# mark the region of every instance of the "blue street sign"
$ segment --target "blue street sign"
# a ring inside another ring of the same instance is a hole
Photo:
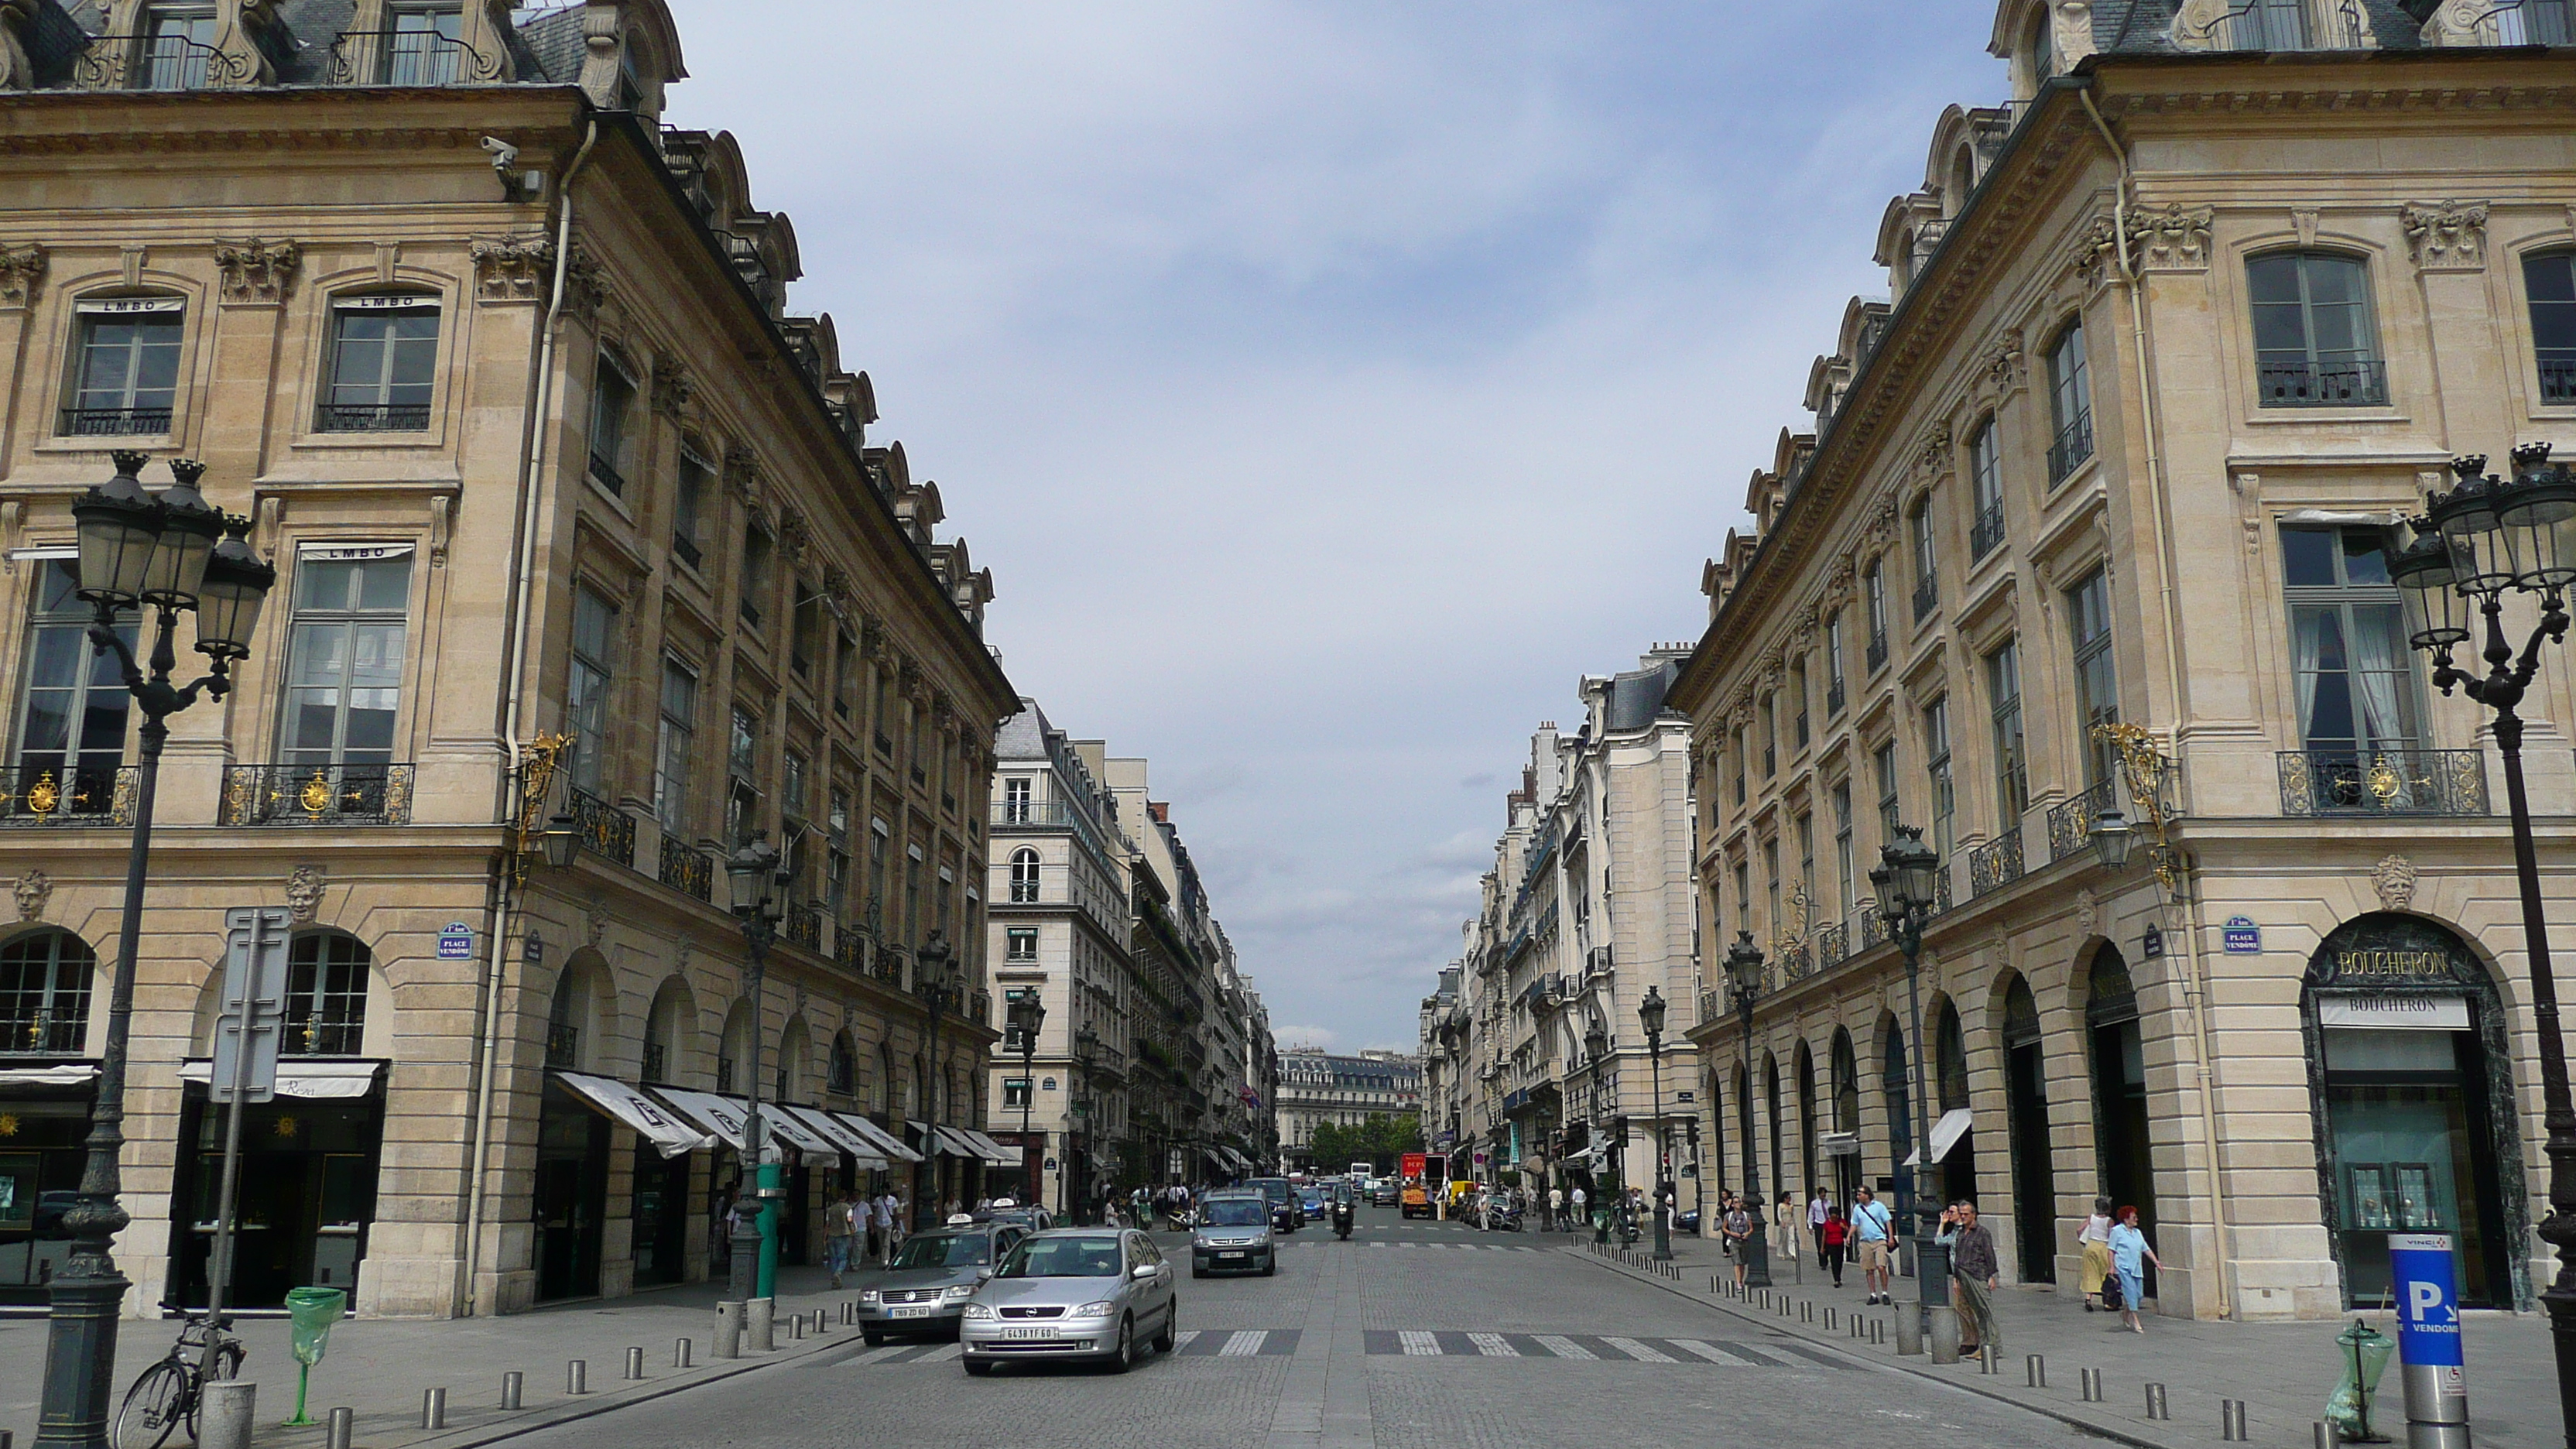
[[[472,960],[474,953],[474,934],[470,924],[455,921],[442,929],[437,938],[437,958],[443,960]]]
[[[2401,1361],[2407,1365],[2458,1368],[2465,1364],[2459,1323],[2453,1238],[2447,1234],[2393,1234],[2388,1238],[2399,1330],[2398,1337]]]
[[[2224,951],[2229,954],[2259,954],[2262,950],[2260,927],[2248,917],[2238,915],[2228,918],[2223,927],[2223,939]]]

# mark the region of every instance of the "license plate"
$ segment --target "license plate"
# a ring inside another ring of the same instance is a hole
[[[888,1317],[896,1319],[915,1319],[932,1317],[935,1311],[933,1306],[899,1306],[888,1309]]]
[[[1228,1260],[1245,1258],[1247,1254],[1242,1251],[1224,1251],[1217,1254],[1217,1258]]]
[[[1036,1341],[1056,1339],[1059,1335],[1058,1328],[1051,1325],[1041,1326],[1016,1326],[1006,1327],[1001,1330],[1001,1338],[1006,1341]]]

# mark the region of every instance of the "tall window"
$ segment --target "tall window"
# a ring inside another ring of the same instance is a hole
[[[1749,862],[1739,858],[1734,864],[1735,899],[1738,912],[1738,929],[1749,931],[1755,929]]]
[[[333,301],[330,382],[317,422],[317,430],[325,432],[421,431],[428,428],[440,328],[440,310],[433,297],[397,294],[342,297]]]
[[[1915,583],[1912,598],[1914,620],[1919,622],[1931,614],[1938,604],[1938,570],[1931,495],[1927,492],[1914,503],[1908,516],[1908,529]]]
[[[298,560],[294,616],[290,633],[283,763],[300,767],[387,765],[392,762],[405,650],[408,595],[412,561],[409,549],[327,548],[306,551]]]
[[[870,824],[868,879],[870,898],[866,905],[873,928],[882,929],[882,913],[892,890],[890,832],[886,821],[872,816]]]
[[[916,945],[925,939],[925,923],[921,903],[924,857],[921,846],[910,844],[907,848],[904,888],[904,915],[907,941]]]
[[[629,464],[629,424],[637,389],[633,378],[615,354],[604,349],[598,355],[592,401],[589,465],[590,476],[610,493],[622,496],[625,488],[625,472]]]
[[[186,303],[179,297],[135,297],[79,301],[74,368],[58,429],[65,436],[152,436],[171,432]]]
[[[850,869],[849,830],[852,798],[846,789],[835,788],[831,791],[825,825],[829,849],[826,864],[826,902],[837,919],[842,917],[847,907]]]
[[[683,451],[680,457],[674,506],[672,546],[674,553],[692,568],[701,566],[707,506],[714,489],[714,469],[694,453]]]
[[[392,30],[387,37],[386,84],[398,86],[436,86],[455,82],[461,50],[462,12],[455,4],[404,4],[394,7],[388,16]]]
[[[1924,723],[1928,781],[1930,786],[1934,849],[1946,860],[1952,852],[1955,832],[1955,796],[1951,752],[1951,733],[1946,696],[1928,703],[1924,712]]]
[[[748,710],[738,705],[731,711],[727,753],[728,792],[727,803],[727,835],[734,849],[749,844],[754,831],[759,827],[759,719]]]
[[[1783,939],[1787,924],[1782,909],[1782,888],[1779,843],[1774,836],[1762,841],[1763,862],[1767,911],[1766,925],[1771,938],[1775,943]]]
[[[1799,881],[1801,893],[1801,906],[1797,913],[1802,933],[1811,926],[1816,898],[1814,824],[1812,814],[1802,813],[1796,819],[1796,832],[1799,855]]]
[[[1006,930],[1006,960],[1017,962],[1031,962],[1037,960],[1039,931],[1033,927],[1013,927]]]
[[[95,655],[85,635],[94,610],[77,597],[77,567],[71,560],[52,560],[39,565],[27,647],[27,672],[16,736],[16,776],[0,809],[20,818],[111,814],[117,774],[123,762],[130,701],[115,655]],[[130,647],[137,635],[130,613],[117,628]]]
[[[290,947],[289,976],[281,1050],[288,1053],[337,1056],[358,1054],[362,1049],[370,953],[356,938],[332,931],[311,931],[296,935]]]
[[[1793,726],[1793,748],[1803,749],[1808,745],[1810,737],[1810,716],[1808,668],[1805,655],[1802,655],[1789,666],[1788,681],[1792,696]]]
[[[2259,402],[2264,407],[2373,406],[2387,403],[2386,370],[2378,350],[2365,264],[2355,257],[2319,252],[2281,252],[2255,257],[2247,265],[2257,358]]]
[[[1005,780],[1004,822],[1011,824],[1026,824],[1032,819],[1032,806],[1033,782],[1024,776]]]
[[[210,62],[214,56],[216,21],[213,5],[165,4],[147,7],[140,87],[155,90],[191,90],[207,87]]]
[[[2576,23],[2571,23],[2571,0],[2520,0],[2519,4],[2496,10],[2494,16],[2500,44],[2566,46],[2576,41]]]
[[[596,795],[600,790],[608,750],[607,723],[613,670],[610,662],[617,610],[587,585],[575,587],[572,644],[566,707],[568,730],[575,740],[572,771],[575,785]]]
[[[677,660],[665,658],[662,676],[656,757],[655,812],[665,832],[684,837],[687,832],[687,798],[698,684],[697,676]]]
[[[2119,721],[2106,572],[2098,568],[2068,592],[2070,626],[2072,631],[2080,734],[2085,754],[2088,787],[2111,779],[2116,756],[2112,746],[2095,732],[2101,726]]]
[[[2016,641],[2006,643],[1985,658],[1997,776],[1999,828],[2004,831],[2017,830],[2028,803],[2028,785]]]
[[[1974,515],[1971,533],[1971,560],[1981,559],[2002,542],[2004,531],[2004,509],[1995,423],[1990,417],[1980,422],[1970,436],[1967,448]]]
[[[1825,618],[1823,631],[1827,676],[1826,708],[1829,721],[1843,711],[1846,701],[1846,663],[1843,638],[1841,607],[1835,607]]]
[[[2081,319],[2069,323],[2046,352],[2054,433],[2049,455],[2049,477],[2052,485],[2063,480],[2092,455],[2094,445],[2085,338]]]
[[[833,708],[836,716],[845,720],[853,718],[858,702],[859,680],[864,669],[864,661],[856,640],[846,633],[836,635],[833,687]]]
[[[1881,827],[1880,841],[1882,845],[1894,842],[1900,820],[1900,806],[1895,743],[1890,741],[1879,746],[1873,754],[1873,763]]]
[[[2229,10],[2231,47],[2240,50],[2297,51],[2311,47],[2305,0],[2236,0]]]
[[[2523,265],[2543,402],[2559,404],[2576,402],[2576,253],[2560,252],[2527,257]]]
[[[770,578],[773,542],[762,523],[755,521],[746,526],[738,573],[738,604],[740,616],[744,623],[755,630],[760,627],[771,590]]]
[[[62,930],[42,930],[16,938],[0,948],[0,1056],[15,1053],[42,1054],[78,1054],[84,1050],[96,957],[82,939]]]
[[[1034,903],[1039,900],[1040,882],[1040,856],[1034,849],[1024,847],[1014,852],[1010,861],[1010,900],[1016,904]]]
[[[1777,768],[1777,746],[1778,740],[1776,695],[1765,693],[1760,704],[1760,721],[1762,733],[1762,751],[1765,780],[1775,776]]]
[[[1747,763],[1748,747],[1745,730],[1739,729],[1732,732],[1733,786],[1735,803],[1741,808],[1748,800],[1747,780]]]
[[[2304,748],[2349,759],[2373,752],[2415,748],[2421,729],[2413,662],[2395,588],[2390,583],[2375,529],[2283,528],[2282,543],[2296,678],[2296,694]]]
[[[1856,907],[1855,888],[1855,852],[1852,790],[1848,779],[1834,784],[1831,794],[1838,887],[1835,913],[1838,920],[1848,917]]]
[[[1872,559],[1864,572],[1863,587],[1869,632],[1866,648],[1867,666],[1873,673],[1888,661],[1888,616],[1884,556]]]

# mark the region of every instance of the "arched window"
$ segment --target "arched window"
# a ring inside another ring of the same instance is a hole
[[[844,1030],[833,1038],[829,1054],[827,1074],[827,1090],[833,1095],[856,1096],[857,1057],[849,1034]]]
[[[1040,857],[1033,848],[1023,847],[1012,854],[1010,865],[1010,900],[1014,903],[1031,903],[1039,901]]]
[[[78,1054],[84,1047],[96,957],[82,939],[62,930],[42,930],[18,937],[0,948],[0,1054]]]
[[[1994,419],[1990,415],[1979,422],[1970,433],[1967,450],[1972,497],[1971,562],[1981,559],[2003,541],[2005,530],[2004,500],[2001,488],[1999,448]]]
[[[186,299],[173,295],[82,298],[75,303],[77,322],[57,433],[75,437],[151,437],[171,433],[186,311]]]
[[[648,1016],[642,1058],[642,1080],[649,1083],[671,1083],[680,1064],[680,1046],[683,1038],[682,1023],[686,1007],[685,989],[674,981],[665,984],[657,995]]]
[[[545,1064],[553,1070],[578,1071],[581,1065],[581,1028],[584,1018],[581,1000],[584,983],[581,973],[568,968],[560,976],[551,1004],[545,1041]]]
[[[2266,407],[2379,406],[2388,403],[2386,370],[2377,342],[2367,268],[2360,258],[2331,252],[2289,251],[2263,254],[2248,260],[2248,288],[2256,349],[2259,405]]]
[[[280,1050],[292,1054],[335,1056],[358,1054],[362,1049],[371,952],[353,936],[334,931],[309,931],[298,935],[291,944],[285,1032]]]
[[[2527,257],[2523,263],[2542,402],[2554,404],[2576,403],[2576,253],[2561,251]]]

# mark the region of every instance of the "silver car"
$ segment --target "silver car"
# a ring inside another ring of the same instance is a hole
[[[1277,1262],[1269,1202],[1263,1193],[1252,1191],[1207,1195],[1201,1202],[1201,1220],[1192,1238],[1192,1277],[1197,1278],[1212,1272],[1257,1272],[1267,1277],[1276,1274]]]
[[[1064,1229],[1040,1233],[1022,1240],[964,1307],[960,1333],[965,1372],[980,1377],[1009,1359],[1077,1358],[1101,1361],[1114,1372],[1123,1372],[1139,1360],[1144,1341],[1167,1353],[1176,1343],[1177,1296],[1173,1266],[1145,1234],[1133,1230]]]
[[[934,1333],[943,1336],[955,1328],[967,1299],[1025,1232],[1013,1225],[963,1224],[910,1235],[899,1245],[888,1269],[861,1284],[857,1313],[865,1342],[875,1346],[894,1334]]]

